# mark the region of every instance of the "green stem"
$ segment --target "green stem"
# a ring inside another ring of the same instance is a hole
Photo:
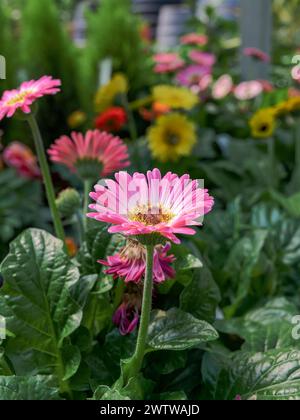
[[[36,151],[38,156],[39,163],[43,178],[45,186],[48,203],[50,208],[55,229],[57,237],[63,241],[65,240],[65,235],[62,223],[59,214],[55,201],[55,194],[53,184],[49,167],[44,147],[43,142],[37,122],[33,114],[29,114],[28,118],[27,120],[31,129],[35,144]]]
[[[136,347],[134,354],[126,366],[124,370],[124,385],[126,385],[130,379],[138,374],[141,370],[145,353],[148,330],[150,320],[150,316],[152,305],[153,274],[153,265],[154,249],[154,245],[146,245],[146,269],[143,294],[142,309],[139,329]]]
[[[138,137],[137,130],[135,122],[132,111],[129,104],[127,95],[125,93],[123,96],[122,94],[122,99],[123,105],[126,111],[128,119],[128,123],[131,140],[133,141],[137,140]]]
[[[84,230],[86,233],[87,225],[87,217],[86,215],[88,211],[89,201],[89,195],[92,189],[92,181],[90,180],[85,180],[84,183],[84,195],[83,214],[83,220]]]

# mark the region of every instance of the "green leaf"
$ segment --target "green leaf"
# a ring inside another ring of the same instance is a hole
[[[220,292],[208,268],[204,267],[205,268],[194,270],[191,283],[183,290],[180,296],[180,309],[191,314],[196,318],[204,320],[210,323],[214,322],[217,306],[221,299]]]
[[[77,371],[80,365],[81,359],[81,354],[79,348],[75,346],[69,345],[65,345],[63,348],[62,352],[62,356],[65,369],[63,380],[66,381],[72,377]]]
[[[173,308],[166,312],[162,311],[154,311],[148,334],[148,341],[149,351],[154,350],[184,350],[218,338],[218,335],[214,328],[206,322],[196,319],[191,315],[175,308]]]
[[[103,385],[97,388],[94,394],[93,399],[94,400],[130,400],[130,398],[121,394],[118,390],[115,390],[107,386]]]
[[[46,376],[41,376],[37,375],[32,377],[12,376],[0,376],[0,400],[59,400],[58,389],[53,386],[53,378]]]
[[[68,337],[79,327],[82,317],[82,310],[80,305],[75,299],[74,291],[80,279],[78,268],[70,261],[63,248],[63,243],[48,233],[37,229],[29,229],[12,242],[9,254],[2,264],[1,271],[5,280],[4,285],[0,292],[0,312],[6,319],[8,329],[13,332],[16,338],[8,338],[5,342],[5,349],[6,355],[11,361],[18,375],[34,375],[38,373],[46,373],[57,374],[61,381],[66,374],[62,356],[64,339]]]
[[[272,196],[274,200],[278,202],[292,217],[300,217],[300,192],[297,193],[289,197],[287,197],[281,194],[276,191],[272,191]]]
[[[234,400],[237,395],[241,395],[242,399],[275,400],[281,400],[300,399],[300,351],[291,349],[289,350],[271,350],[263,353],[243,352],[234,353],[230,358],[225,359],[215,355],[206,354],[204,358],[202,373],[204,382],[210,393],[211,398],[215,400]]]
[[[158,399],[162,401],[170,401],[174,400],[178,401],[183,400],[181,401],[187,400],[187,396],[184,391],[176,391],[172,392],[167,392],[159,394],[159,398]]]
[[[298,313],[297,308],[284,298],[277,298],[268,302],[265,306],[248,312],[244,317],[227,320],[217,321],[215,325],[218,330],[224,333],[238,335],[246,341],[241,348],[246,351],[251,351],[262,352],[274,349],[283,349],[297,346],[297,343],[293,338],[292,331],[295,326],[292,322],[293,317]]]

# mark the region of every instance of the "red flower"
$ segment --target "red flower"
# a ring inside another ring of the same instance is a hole
[[[126,123],[127,122],[127,118],[126,113],[123,108],[119,107],[113,107],[102,113],[97,117],[95,122],[96,128],[109,132],[117,132],[121,130]]]

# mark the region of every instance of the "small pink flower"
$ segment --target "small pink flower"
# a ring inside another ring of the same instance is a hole
[[[103,185],[99,184],[95,185],[95,191],[89,195],[97,203],[89,205],[92,210],[87,216],[113,225],[107,230],[111,233],[121,233],[127,236],[151,235],[153,234],[160,235],[176,243],[181,243],[176,234],[194,235],[196,231],[188,226],[201,226],[204,215],[210,212],[214,204],[214,200],[205,189],[201,188],[196,180],[191,180],[188,174],[181,176],[169,172],[163,177],[158,169],[147,172],[147,176],[136,172],[132,176],[125,172],[115,174],[116,181],[110,180],[105,180]]]
[[[5,117],[12,117],[19,108],[23,113],[28,114],[32,111],[30,107],[37,99],[47,95],[53,95],[60,91],[59,86],[61,86],[61,81],[53,79],[49,76],[44,76],[38,80],[27,81],[21,84],[21,86],[17,89],[4,92],[2,97],[0,101],[0,121]]]
[[[214,54],[200,51],[196,50],[192,50],[189,54],[189,58],[195,63],[202,66],[210,68],[213,67],[216,61],[216,57]]]
[[[9,166],[15,168],[18,174],[23,177],[30,179],[36,179],[40,178],[41,174],[37,162],[37,158],[27,146],[18,142],[14,142],[4,149],[3,156],[4,162]]]
[[[257,48],[251,47],[243,49],[243,52],[245,56],[252,57],[260,61],[265,62],[270,62],[271,59],[269,55],[261,50]]]
[[[114,314],[112,319],[114,324],[119,327],[120,334],[124,336],[130,334],[136,330],[139,320],[140,314],[139,316],[139,311],[137,307],[127,302],[123,302],[119,307]]]
[[[288,92],[288,96],[289,98],[294,97],[299,97],[300,95],[300,90],[295,88],[289,88]]]
[[[174,72],[178,70],[183,67],[185,63],[177,53],[158,53],[160,54],[156,54],[153,58],[156,64],[154,71],[157,73],[167,73]]]
[[[127,245],[120,252],[113,256],[109,256],[106,260],[100,260],[97,262],[109,267],[105,272],[106,274],[113,275],[114,279],[123,278],[126,283],[131,282],[139,283],[144,278],[146,269],[146,252],[144,246],[137,241],[129,240]],[[173,278],[175,275],[175,270],[170,266],[175,260],[174,255],[168,255],[171,245],[168,243],[163,246],[159,245],[155,247],[154,254],[153,277],[154,282],[160,283],[169,278]]]
[[[221,76],[215,83],[212,90],[212,97],[217,100],[223,99],[224,98],[231,93],[234,86],[233,81],[230,75],[224,74],[226,75]]]
[[[186,86],[189,87],[194,86],[198,86],[201,82],[204,76],[210,75],[211,71],[211,69],[210,68],[198,65],[190,65],[181,71],[177,74],[176,79],[180,85]]]
[[[263,88],[262,84],[258,81],[254,80],[255,81],[248,81],[240,83],[235,89],[234,92],[236,98],[240,100],[249,100],[254,98],[261,94],[263,92]]]
[[[111,174],[116,171],[129,166],[127,146],[123,143],[121,139],[110,134],[96,130],[90,130],[84,136],[82,133],[72,132],[71,137],[63,136],[56,140],[48,151],[51,161],[67,166],[73,172],[77,172],[81,175],[84,170],[88,171],[96,168],[97,176],[106,176]],[[94,178],[93,173],[90,178]]]
[[[191,33],[190,34],[184,35],[180,40],[181,44],[186,45],[194,45],[205,46],[208,42],[208,37],[205,35],[203,34]]]

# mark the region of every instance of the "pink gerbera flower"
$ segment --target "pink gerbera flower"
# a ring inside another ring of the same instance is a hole
[[[190,65],[178,73],[176,77],[177,80],[180,85],[190,87],[195,85],[199,85],[199,84],[202,80],[204,76],[208,75],[212,72],[210,68],[198,65]]]
[[[200,51],[196,50],[192,50],[189,54],[189,58],[195,63],[202,66],[210,68],[213,67],[216,61],[216,57],[214,54]]]
[[[37,158],[27,146],[18,142],[14,142],[4,149],[3,156],[4,162],[9,166],[15,168],[18,174],[23,177],[30,179],[36,179],[40,178],[41,174],[37,162]]]
[[[84,136],[82,133],[72,132],[71,137],[63,136],[56,140],[48,151],[51,161],[62,164],[66,166],[73,172],[78,172],[81,177],[85,179],[94,179],[100,176],[106,176],[116,171],[126,167],[131,163],[128,160],[128,149],[121,139],[110,134],[96,130],[90,130]]]
[[[182,36],[180,40],[181,44],[186,45],[195,45],[204,46],[206,45],[208,41],[208,37],[205,35],[203,34],[192,33]]]
[[[212,210],[214,199],[209,195],[207,190],[200,188],[196,180],[191,180],[188,174],[181,177],[169,171],[163,178],[158,168],[147,172],[147,176],[138,172],[131,176],[125,172],[120,172],[115,175],[116,180],[105,180],[103,185],[99,184],[95,186],[95,191],[89,195],[97,203],[89,205],[92,210],[87,216],[113,225],[107,230],[111,233],[121,233],[127,236],[155,235],[162,236],[176,243],[181,243],[176,234],[185,234],[192,235],[196,233],[190,226],[202,225],[203,216]]]
[[[221,76],[215,83],[212,90],[212,97],[217,100],[225,98],[230,92],[231,94],[234,85],[231,77],[232,76],[224,74],[226,75]]]
[[[261,50],[257,48],[253,47],[248,47],[243,50],[244,55],[250,57],[251,57],[263,62],[270,62],[271,59],[269,55]]]
[[[120,252],[113,256],[109,256],[106,260],[99,260],[98,262],[110,268],[105,271],[106,274],[113,275],[114,279],[123,278],[125,282],[132,282],[139,283],[144,278],[146,269],[146,252],[145,247],[135,240],[129,240],[127,245]],[[157,245],[154,251],[153,279],[155,283],[160,283],[169,278],[173,278],[175,275],[175,270],[170,266],[175,260],[174,255],[168,255],[168,252],[172,246],[168,242],[165,246]]]
[[[263,92],[263,87],[261,83],[258,81],[254,80],[252,81],[248,81],[240,83],[235,89],[234,92],[236,98],[240,100],[248,100],[253,99],[259,95]]]
[[[174,72],[179,69],[183,67],[185,63],[177,53],[158,53],[160,54],[156,54],[153,58],[156,64],[154,71],[157,73],[162,73],[160,74]]]
[[[51,95],[55,94],[60,91],[59,86],[61,86],[61,81],[53,79],[49,76],[44,76],[38,80],[33,80],[24,82],[18,89],[11,90],[9,91],[5,91],[0,101],[0,121],[6,116],[11,118],[19,108],[23,113],[28,114],[31,112],[31,106],[37,99],[46,95]]]

